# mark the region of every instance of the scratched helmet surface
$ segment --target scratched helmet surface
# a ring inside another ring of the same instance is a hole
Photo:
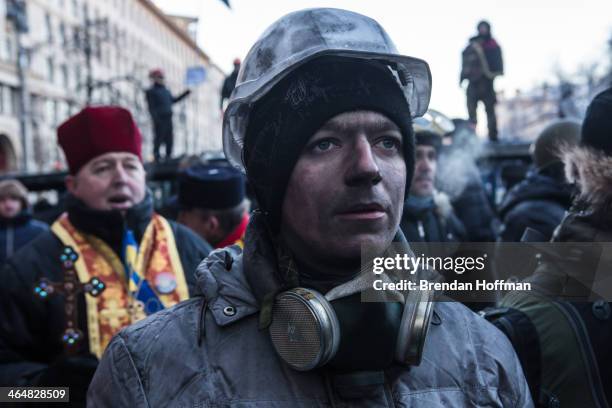
[[[393,73],[409,104],[411,117],[423,116],[428,107],[431,91],[431,74],[426,61],[399,54],[394,44],[383,28],[374,20],[363,15],[345,10],[329,8],[316,8],[303,10],[291,13],[279,19],[264,32],[249,51],[241,66],[235,87],[223,118],[223,144],[226,157],[236,167],[244,171],[242,159],[242,149],[250,111],[253,104],[283,78],[303,64],[317,57],[330,55],[350,59],[376,60],[386,64]]]

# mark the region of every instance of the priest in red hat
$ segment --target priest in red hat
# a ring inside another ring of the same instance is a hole
[[[118,106],[87,107],[58,127],[58,141],[64,152],[68,164],[66,212],[55,221],[50,231],[41,235],[7,262],[0,274],[0,386],[70,386],[70,401],[84,404],[84,396],[99,359],[112,336],[127,325],[188,298],[195,285],[193,274],[197,265],[210,252],[210,246],[187,228],[167,220],[154,212],[151,195],[146,186],[141,152],[142,142],[141,134],[129,111]]]

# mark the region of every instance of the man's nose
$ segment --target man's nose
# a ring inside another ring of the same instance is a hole
[[[128,175],[126,169],[120,164],[115,167],[115,170],[113,174],[113,182],[116,183],[125,183],[128,179]]]
[[[418,160],[415,166],[415,172],[420,173],[429,173],[433,170],[431,161],[425,158],[424,159]]]
[[[359,136],[354,149],[349,156],[350,164],[348,167],[346,175],[346,181],[347,185],[372,184],[377,184],[381,179],[380,170],[370,143],[365,136]]]

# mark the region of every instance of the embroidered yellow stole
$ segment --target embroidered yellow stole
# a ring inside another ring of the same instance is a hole
[[[79,255],[75,267],[80,282],[84,283],[89,281],[91,277],[97,277],[105,283],[106,289],[96,298],[85,294],[87,314],[87,324],[90,352],[100,358],[113,335],[126,326],[144,317],[144,312],[138,308],[128,290],[128,282],[122,261],[106,243],[95,236],[78,231],[70,222],[68,216],[64,212],[52,226],[52,230],[64,245],[70,245]],[[160,215],[154,214],[142,237],[136,262],[136,272],[150,283],[151,287],[155,289],[156,279],[160,275],[167,282],[170,274],[174,279],[177,286],[169,293],[160,293],[156,292],[164,306],[168,307],[187,299],[189,295],[187,285],[171,227],[167,220]]]

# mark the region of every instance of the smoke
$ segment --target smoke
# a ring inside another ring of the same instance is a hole
[[[459,128],[453,134],[453,144],[447,147],[442,151],[438,161],[438,167],[436,180],[436,184],[439,189],[449,195],[450,199],[454,200],[459,197],[468,186],[472,183],[480,181],[480,173],[475,161],[482,153],[484,146],[483,142],[469,129]]]

